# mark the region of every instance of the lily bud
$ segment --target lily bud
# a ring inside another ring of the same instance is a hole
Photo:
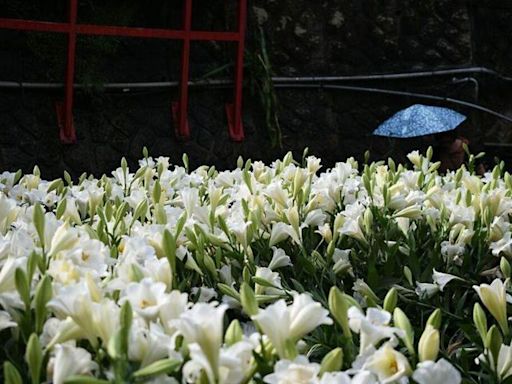
[[[412,273],[409,267],[405,266],[404,265],[403,272],[403,273],[407,281],[410,285],[411,286],[413,286],[413,278]]]
[[[393,286],[388,292],[384,300],[383,309],[390,313],[393,313],[398,301],[398,294],[397,290]]]
[[[140,369],[134,372],[132,376],[136,379],[139,379],[154,376],[165,374],[168,374],[177,370],[181,366],[181,362],[179,360],[169,359],[163,359],[152,363],[147,366]]]
[[[226,331],[225,336],[225,343],[229,346],[230,346],[242,340],[243,334],[243,332],[240,324],[238,320],[236,319],[231,322]]]
[[[405,208],[395,213],[393,216],[395,218],[403,217],[411,219],[415,219],[420,217],[422,212],[420,207],[417,205],[412,205],[410,206]]]
[[[372,231],[373,219],[373,214],[370,208],[367,208],[364,213],[363,218],[363,225],[366,232],[366,233],[370,233]]]
[[[431,325],[433,328],[438,329],[440,328],[442,315],[441,310],[438,308],[432,312],[427,321],[427,325]]]
[[[495,325],[492,325],[486,337],[485,342],[485,346],[490,352],[495,362],[498,362],[499,352],[503,343],[503,339],[499,330]]]
[[[33,217],[33,222],[37,232],[41,246],[44,247],[45,243],[45,218],[44,211],[40,204],[36,203],[34,206]]]
[[[333,286],[329,293],[328,301],[329,311],[336,321],[341,327],[343,331],[344,337],[352,338],[352,334],[349,325],[347,312],[349,307],[348,303],[345,298],[343,293],[337,287]]]
[[[324,356],[321,363],[319,376],[326,372],[333,372],[341,370],[343,362],[343,350],[339,347],[332,350]]]
[[[486,338],[487,334],[487,319],[484,311],[482,308],[479,303],[475,303],[473,310],[473,320],[482,340],[485,343]]]
[[[405,332],[404,342],[407,348],[412,355],[415,355],[415,352],[413,344],[414,340],[414,333],[410,322],[407,316],[401,309],[397,307],[394,311],[393,316],[393,321],[396,327],[397,327]]]
[[[505,278],[510,278],[511,276],[511,268],[510,264],[506,258],[504,257],[502,257],[500,263],[500,269],[502,273]]]
[[[439,331],[430,325],[428,323],[419,341],[418,345],[418,349],[419,359],[421,362],[429,360],[434,361],[436,360],[439,352],[440,338]]]

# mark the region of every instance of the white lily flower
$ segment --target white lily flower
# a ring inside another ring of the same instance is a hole
[[[512,375],[512,347],[502,344],[499,351],[497,364],[496,366],[496,370],[501,380],[505,380],[508,377]],[[492,360],[492,355],[491,358]]]
[[[9,228],[11,224],[15,221],[18,214],[19,210],[15,201],[16,200],[11,199],[7,197],[2,193],[0,193],[0,234],[5,234]]]
[[[176,326],[183,335],[186,341],[190,343],[196,343],[200,348],[213,372],[214,377],[218,379],[219,353],[223,337],[223,319],[227,306],[223,304],[216,307],[213,303],[196,303],[193,307],[181,314],[179,321],[176,321]]]
[[[68,221],[71,223],[77,224],[81,224],[82,223],[79,212],[78,211],[76,203],[76,199],[72,198],[66,198],[66,204],[64,213],[62,215],[61,219],[64,221]]]
[[[103,342],[105,346],[119,327],[120,307],[112,300],[106,299],[98,303],[92,303],[92,319],[97,335]]]
[[[478,294],[482,302],[498,322],[502,330],[506,333],[508,333],[507,305],[506,290],[504,283],[499,279],[495,279],[490,285],[486,284],[482,284],[479,286],[474,285],[473,287]]]
[[[258,296],[260,294],[273,295],[279,295],[283,293],[280,276],[278,272],[273,272],[270,268],[262,267],[257,267],[255,277],[262,279],[272,285],[272,287],[261,285],[257,283],[255,287],[255,292]]]
[[[43,332],[40,337],[41,345],[49,350],[53,348],[53,345],[65,343],[71,340],[76,341],[87,338],[78,325],[74,321],[71,317],[68,317],[64,320],[60,320],[51,316],[45,323],[43,328]]]
[[[320,370],[320,365],[316,363],[310,363],[306,357],[301,355],[292,361],[288,360],[281,360],[277,362],[274,368],[274,373],[267,375],[263,378],[264,382],[270,384],[283,384],[287,383],[302,384],[318,383],[318,374]]]
[[[333,236],[331,228],[329,223],[324,223],[323,225],[319,225],[317,230],[315,232],[320,234],[326,243],[330,243],[332,239]]]
[[[318,227],[324,224],[326,220],[327,217],[325,213],[320,209],[316,209],[311,211],[309,211],[304,220],[304,224],[306,224],[309,228],[309,226]]]
[[[415,291],[418,296],[422,299],[427,299],[432,297],[440,291],[440,287],[438,284],[428,283],[424,283],[416,282],[416,287]]]
[[[253,357],[254,344],[246,340],[242,340],[226,348],[227,347],[222,348],[220,354],[219,382],[226,384],[237,384],[241,382],[248,373],[251,367],[251,361]]]
[[[322,375],[322,376],[319,382],[319,384],[349,384],[353,383],[353,382],[347,373],[343,372],[327,372]]]
[[[422,362],[417,365],[412,377],[419,384],[460,384],[462,380],[461,375],[446,359],[441,359],[437,362],[429,361]]]
[[[311,296],[307,294],[295,294],[293,302],[291,306],[287,306],[285,300],[280,300],[275,303],[270,305],[265,310],[260,310],[258,314],[252,317],[267,335],[281,357],[286,356],[286,342],[295,342],[322,324],[332,324],[332,320],[328,316],[329,312],[318,303],[312,300]]]
[[[217,298],[217,293],[214,289],[204,286],[200,287],[193,287],[190,292],[194,295],[200,294],[199,295],[198,299],[197,297],[197,302],[208,302],[216,298]]]
[[[134,311],[144,318],[148,320],[154,319],[158,316],[160,308],[163,305],[167,298],[166,292],[166,286],[164,283],[156,282],[149,278],[145,278],[139,283],[130,283],[127,287],[124,295],[119,302],[122,305],[125,301],[129,301]]]
[[[179,291],[175,290],[169,293],[165,301],[161,304],[159,312],[159,317],[161,322],[166,330],[167,333],[171,335],[177,331],[176,322],[184,312],[188,309],[189,305],[188,300],[188,296],[186,293],[182,293]]]
[[[134,320],[130,329],[130,337],[128,347],[128,356],[131,361],[137,361],[141,363],[141,367],[144,367],[152,363],[161,359],[170,357],[177,358],[182,356],[173,351],[174,341],[172,337],[164,333],[163,329],[159,324],[151,322],[148,327],[140,318],[134,319]]]
[[[464,255],[465,249],[464,245],[457,243],[453,244],[449,241],[443,241],[441,244],[441,253],[446,261],[455,263],[457,265],[461,266],[463,261],[462,256]]]
[[[404,335],[403,331],[395,327],[388,326],[392,317],[390,313],[386,311],[371,307],[367,309],[366,316],[361,310],[354,306],[351,306],[348,311],[349,325],[352,331],[361,335],[360,340],[360,355],[363,355],[366,350],[377,345],[381,341],[384,339],[391,339],[396,336],[403,337]]]
[[[333,269],[335,273],[339,273],[343,271],[353,274],[352,267],[349,256],[351,251],[350,249],[340,250],[342,249],[335,248],[332,258],[334,263]]]
[[[376,351],[366,362],[362,368],[370,371],[377,375],[381,384],[402,383],[407,383],[408,381],[407,377],[411,374],[411,370],[410,365],[406,357],[402,354],[394,350],[390,343],[386,343]]]
[[[71,249],[77,245],[79,241],[78,235],[76,229],[70,226],[69,222],[66,221],[58,228],[51,239],[50,248],[47,253],[52,256],[63,250]]]
[[[269,246],[273,246],[282,241],[288,239],[286,238],[291,237],[294,242],[300,246],[301,242],[296,232],[291,225],[281,222],[273,224],[272,228],[269,242]]]
[[[0,311],[0,331],[4,329],[13,327],[17,327],[18,324],[14,321],[13,322],[11,316],[8,312],[4,311]]]
[[[9,257],[6,261],[2,267],[0,271],[0,294],[16,290],[15,283],[15,273],[16,269],[22,267],[24,270],[23,265],[26,265],[26,258],[19,258]]]
[[[498,256],[502,254],[509,257],[512,256],[512,235],[510,231],[508,231],[504,233],[502,238],[496,241],[491,243],[489,247],[492,251],[493,256]]]
[[[377,378],[373,373],[369,371],[361,370],[356,373],[352,378],[351,384],[380,384],[380,383]]]
[[[53,384],[63,384],[67,378],[73,375],[85,375],[90,374],[97,367],[96,363],[92,361],[91,354],[84,349],[65,344],[61,344],[54,347],[56,351],[55,357],[52,363],[53,363]]]
[[[274,270],[283,267],[290,266],[292,265],[290,257],[287,255],[283,249],[274,246],[272,247],[273,253],[272,259],[268,266],[269,269]]]
[[[434,268],[432,276],[433,282],[439,286],[441,292],[443,292],[445,286],[451,281],[455,279],[462,280],[460,277],[453,275],[436,271]]]

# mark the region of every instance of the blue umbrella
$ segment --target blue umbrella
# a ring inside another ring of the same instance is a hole
[[[407,138],[433,134],[449,131],[454,129],[466,119],[466,116],[447,108],[415,104],[397,113],[380,125],[373,133],[374,135],[401,138]]]

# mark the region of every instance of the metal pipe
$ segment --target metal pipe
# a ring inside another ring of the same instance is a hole
[[[166,88],[177,87],[180,83],[177,81],[168,81],[166,82],[148,82],[126,83],[106,83],[99,86],[100,88],[109,89],[121,89],[127,91],[134,89]],[[28,82],[0,81],[0,88],[13,88],[36,89],[62,89],[66,85],[63,83],[50,83]],[[202,80],[200,81],[189,81],[189,86],[207,86],[232,85],[234,81],[228,80]],[[85,89],[94,87],[94,85],[84,84],[80,84],[74,83],[74,89]]]
[[[275,84],[282,83],[321,83],[330,82],[353,81],[386,80],[392,80],[412,78],[419,78],[450,75],[478,73],[491,75],[505,81],[512,81],[512,77],[505,76],[493,70],[483,67],[470,67],[468,68],[459,68],[442,70],[411,72],[388,74],[356,75],[352,76],[319,76],[297,77],[273,77],[272,79]],[[100,86],[106,89],[117,89],[160,88],[175,87],[180,84],[175,81],[169,81],[167,82],[139,82],[117,83],[106,83]],[[0,88],[16,88],[39,89],[56,89],[65,87],[63,83],[16,82],[12,81],[0,81]],[[202,80],[198,81],[190,81],[188,86],[229,85],[233,83],[228,80]],[[74,84],[74,89],[90,88],[90,85],[82,84]]]
[[[294,82],[325,82],[348,81],[382,80],[389,80],[440,76],[477,73],[484,74],[488,74],[499,78],[506,81],[512,81],[512,77],[506,76],[488,68],[484,67],[470,67],[466,68],[459,68],[440,70],[425,71],[383,74],[362,75],[346,76],[322,76],[300,77],[274,77],[273,81],[277,83]]]
[[[323,89],[344,90],[360,92],[365,92],[385,94],[421,98],[431,100],[442,101],[458,105],[462,105],[467,107],[485,112],[505,120],[512,123],[512,118],[482,106],[472,103],[457,99],[427,94],[402,91],[398,91],[386,89],[354,86],[333,85],[313,84],[275,84],[275,88],[318,88]]]
[[[466,77],[464,78],[453,78],[452,81],[453,84],[457,84],[470,82],[474,85],[475,95],[475,100],[477,101],[479,98],[480,85],[478,80],[476,78],[472,77]]]
[[[433,71],[425,72],[417,72],[381,75],[329,77],[274,77],[274,88],[309,88],[332,89],[406,96],[441,101],[464,106],[479,110],[500,118],[512,123],[512,118],[476,104],[456,99],[426,94],[385,89],[366,87],[335,85],[325,85],[324,82],[331,82],[347,80],[362,80],[395,79],[447,75],[459,73],[484,73],[493,75],[507,81],[512,81],[512,78],[501,75],[495,71],[482,67],[474,67],[472,68]],[[178,81],[170,81],[168,82],[113,83],[102,84],[102,87],[106,89],[120,89],[124,91],[130,91],[130,89],[164,88],[180,86]],[[64,87],[64,83],[41,83],[0,81],[0,88],[20,88],[43,89],[58,89]],[[189,81],[189,86],[228,86],[234,83],[228,80],[201,80],[199,81]],[[85,88],[89,88],[92,86],[83,84],[74,84],[74,88],[80,89]],[[306,84],[293,84],[301,81],[302,78]],[[468,81],[472,81],[468,78],[463,80]],[[316,81],[316,85],[311,83]]]

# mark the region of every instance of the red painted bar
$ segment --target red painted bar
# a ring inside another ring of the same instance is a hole
[[[243,80],[244,53],[245,45],[246,19],[247,4],[246,0],[240,0],[238,10],[238,30],[239,38],[238,42],[236,63],[235,70],[235,79],[234,102],[233,110],[232,125],[229,126],[231,139],[235,141],[242,141],[244,138],[244,133],[242,119]]]
[[[177,134],[179,139],[187,140],[190,136],[190,132],[188,122],[188,86],[190,67],[190,46],[192,19],[192,0],[185,0],[183,12],[183,28],[185,35],[183,42],[181,62],[181,70],[180,91],[179,108]]]
[[[76,52],[76,31],[77,9],[78,8],[77,1],[79,0],[70,0],[69,9],[69,22],[68,26],[69,30],[68,35],[67,62],[65,85],[64,118],[64,126],[60,133],[61,142],[68,144],[76,143],[76,134],[73,123],[73,102],[74,92],[73,88],[74,82]]]
[[[91,35],[118,36],[144,38],[178,39],[184,39],[186,33],[182,30],[172,30],[147,28],[116,26],[108,26],[88,24],[76,24],[76,30],[77,34]],[[69,23],[61,23],[29,20],[0,18],[0,29],[9,29],[45,32],[68,33],[69,27]],[[239,41],[239,32],[207,31],[190,31],[190,39],[200,41]]]
[[[239,32],[232,32],[210,31],[191,31],[190,35],[192,40],[201,41],[199,40],[206,41],[213,41],[211,40],[220,41],[235,41],[233,42],[239,41],[240,37]]]
[[[67,33],[69,28],[68,23],[60,23],[40,21],[29,20],[15,19],[10,19],[0,18],[0,28],[5,29],[25,30],[30,31],[52,32]]]
[[[77,24],[77,0],[69,0],[69,18],[68,23],[15,19],[0,18],[0,28],[30,31],[64,33],[68,34],[67,61],[64,102],[56,103],[57,115],[61,141],[65,143],[76,143],[76,134],[73,124],[73,89],[76,53],[76,38],[78,34],[89,35],[118,36],[141,38],[153,38],[183,40],[181,63],[180,100],[172,104],[172,109],[177,137],[181,139],[188,139],[190,135],[188,120],[188,85],[190,73],[190,47],[191,41],[226,41],[237,42],[237,54],[235,66],[235,79],[234,102],[226,105],[230,137],[235,141],[241,141],[244,137],[242,118],[243,77],[244,50],[246,25],[247,0],[239,0],[238,13],[238,32],[210,31],[192,31],[192,0],[184,0],[183,19],[183,30],[175,30],[118,26],[107,26],[88,24]]]
[[[155,29],[151,28],[128,27],[120,26],[106,26],[87,24],[77,24],[77,32],[85,35],[120,36],[125,37],[148,38],[175,39],[183,39],[185,35],[184,31],[178,30]]]

